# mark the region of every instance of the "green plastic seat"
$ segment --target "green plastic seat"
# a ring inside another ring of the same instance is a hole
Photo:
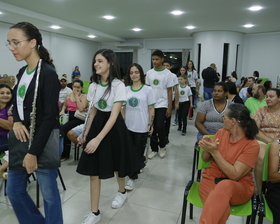
[[[181,224],[185,224],[185,219],[187,206],[187,202],[197,207],[203,208],[204,204],[201,200],[199,192],[199,186],[200,182],[198,181],[193,181],[191,180],[186,187],[184,194],[182,213]],[[240,205],[230,206],[230,214],[236,216],[247,216],[247,222],[248,224],[250,220],[250,216],[252,216],[252,223],[254,223],[256,214],[256,213],[255,209],[253,212],[253,207],[252,205],[253,203],[251,198],[249,201],[244,204]],[[206,168],[210,165],[211,161],[207,161],[207,162],[203,161],[202,156],[204,149],[200,148],[201,149],[197,148],[198,151],[199,149],[199,157],[198,161],[197,170],[199,171]],[[190,214],[190,219],[192,219],[192,214]],[[214,138],[211,134],[210,138]],[[198,180],[200,180],[200,177],[198,177]]]
[[[88,91],[90,83],[89,81],[83,81],[83,93],[86,94],[88,93]]]
[[[259,217],[259,224],[263,223],[263,217],[267,218],[269,221],[273,222],[273,214],[271,210],[268,205],[267,201],[266,200],[265,194],[263,192],[262,196],[263,202],[262,200],[261,205],[264,207],[259,211],[261,211]],[[266,148],[265,155],[263,163],[262,178],[263,183],[265,183],[267,182],[269,178],[268,173],[268,166],[269,154],[271,143],[268,143]],[[265,185],[262,187],[265,188]]]

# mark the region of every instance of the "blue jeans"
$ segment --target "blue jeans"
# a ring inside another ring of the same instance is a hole
[[[52,169],[36,169],[36,175],[44,200],[44,205],[45,216],[44,218],[29,195],[27,191],[27,181],[30,175],[25,171],[9,170],[9,177],[7,183],[7,194],[20,224],[63,224],[62,210],[61,205],[61,201],[59,191],[57,185],[56,179],[58,175],[58,171],[57,167]]]
[[[208,100],[213,98],[212,94],[213,92],[213,88],[210,88],[204,87],[204,100]]]

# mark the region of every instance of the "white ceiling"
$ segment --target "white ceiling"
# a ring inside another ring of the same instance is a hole
[[[267,32],[280,32],[280,0],[168,0],[4,0],[0,2],[0,22],[12,24],[22,21],[27,21],[32,23],[42,30],[89,40],[87,34],[93,34],[97,37],[91,40],[98,42],[121,42],[131,39],[174,38],[189,37],[195,32],[214,30],[235,31],[247,34],[251,34]],[[247,9],[254,5],[259,5],[264,8],[258,12],[252,12]],[[180,10],[185,13],[179,16],[174,16],[170,12],[174,10]],[[114,15],[116,18],[112,20],[104,20],[103,15]],[[58,30],[54,30],[49,27],[52,25],[60,25],[62,28]],[[191,31],[185,28],[188,24],[197,27]],[[251,28],[244,28],[243,25],[249,23],[256,25]],[[139,32],[135,32],[130,29],[137,27],[144,29]]]

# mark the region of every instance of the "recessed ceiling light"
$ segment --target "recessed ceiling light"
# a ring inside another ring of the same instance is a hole
[[[179,15],[183,14],[183,12],[178,10],[177,10],[170,12],[174,15]]]
[[[254,26],[253,24],[247,24],[243,26],[246,28],[250,28]]]
[[[110,15],[106,15],[102,17],[106,19],[108,20],[111,20],[115,18],[115,17]]]
[[[196,27],[192,26],[187,26],[184,28],[190,29],[194,29]]]
[[[0,14],[3,14],[1,11]]]
[[[133,28],[132,30],[136,32],[138,32],[142,30],[139,28]]]
[[[248,9],[251,11],[258,11],[262,9],[262,7],[260,6],[253,6]]]
[[[97,36],[93,35],[88,35],[89,38],[95,38]]]
[[[51,26],[52,29],[60,29],[62,27],[55,25]]]

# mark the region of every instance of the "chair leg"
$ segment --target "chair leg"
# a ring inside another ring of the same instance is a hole
[[[7,196],[6,190],[7,184],[7,180],[4,180],[4,195]]]
[[[251,215],[249,216],[247,216],[246,220],[246,224],[250,224],[251,219]]]
[[[192,176],[191,180],[194,181],[194,179],[196,167],[198,154],[198,151],[196,150],[197,144],[195,144],[194,149],[193,161],[192,172]]]
[[[60,170],[58,168],[58,175],[59,177],[64,190],[66,190],[66,187],[63,180]]]
[[[190,211],[189,218],[192,219],[193,219],[193,204],[190,204],[190,209],[189,213]]]
[[[187,206],[187,202],[185,194],[184,193],[183,204],[182,211],[181,220],[181,224],[185,224],[186,214]]]

